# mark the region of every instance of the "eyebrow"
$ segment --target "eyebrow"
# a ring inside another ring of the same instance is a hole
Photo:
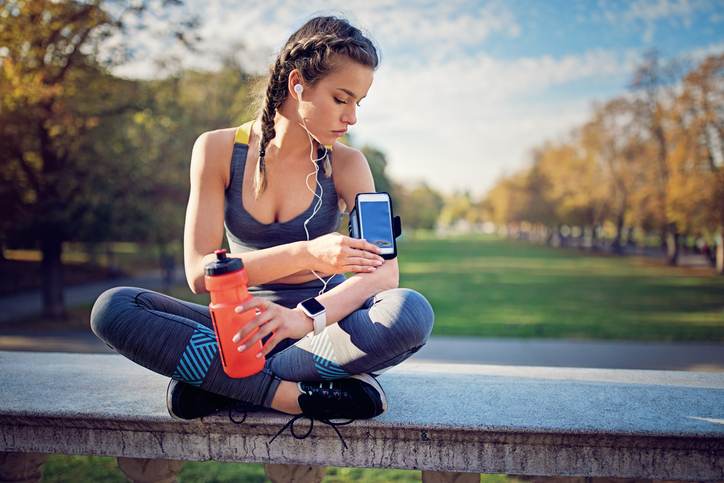
[[[353,92],[345,88],[339,87],[337,89],[342,91],[356,99],[358,97]],[[364,97],[363,95],[363,97],[358,100],[362,100]]]

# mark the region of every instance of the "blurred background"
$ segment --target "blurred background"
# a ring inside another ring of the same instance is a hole
[[[113,285],[142,286],[207,305],[207,295],[192,295],[183,275],[182,239],[192,144],[202,132],[241,124],[254,117],[269,66],[288,36],[307,19],[320,14],[344,15],[376,42],[383,60],[345,143],[364,150],[379,190],[390,192],[404,225],[400,249],[401,285],[423,292],[437,311],[433,339],[414,358],[428,361],[724,372],[724,2],[715,0],[371,2],[271,1],[0,1],[0,350],[108,352],[87,328],[90,309],[97,295]],[[103,458],[59,457],[51,464],[80,471],[106,471]],[[340,469],[329,477],[387,481],[394,472]],[[253,465],[246,465],[248,481],[263,481],[261,470]],[[215,472],[234,471],[218,463]]]

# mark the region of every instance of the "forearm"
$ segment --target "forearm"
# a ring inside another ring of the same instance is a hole
[[[307,253],[304,240],[263,249],[246,252],[234,252],[226,255],[235,258],[241,258],[248,277],[248,286],[254,286],[266,283],[304,270],[307,266]],[[196,284],[197,293],[206,292],[203,286],[203,267],[208,263],[216,259],[216,255],[212,253],[203,257],[201,264],[201,272],[200,283]]]
[[[399,275],[397,259],[386,260],[384,265],[378,268],[378,271],[370,273],[358,273],[343,282],[317,298],[326,309],[326,324],[330,325],[338,322],[357,309],[370,297],[382,291],[397,287],[399,283]]]

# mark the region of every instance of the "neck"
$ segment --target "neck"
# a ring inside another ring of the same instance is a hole
[[[294,109],[289,109],[288,102],[282,108],[277,110],[274,121],[275,137],[268,145],[266,151],[266,157],[275,160],[296,160],[302,158],[307,159],[310,152],[310,144],[309,137],[301,122],[299,115]],[[312,138],[315,148],[315,154],[318,143]]]

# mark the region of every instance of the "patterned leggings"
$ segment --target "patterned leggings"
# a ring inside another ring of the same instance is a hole
[[[426,343],[434,322],[433,308],[422,295],[412,289],[400,288],[380,292],[339,322],[328,326],[321,334],[296,340],[284,339],[271,351],[261,372],[245,378],[229,378],[222,368],[207,306],[188,302],[146,289],[131,287],[116,287],[101,294],[94,304],[91,315],[91,326],[94,333],[116,352],[157,373],[192,384],[208,391],[269,408],[281,380],[298,381],[319,381],[343,378],[353,374],[365,373],[378,374],[408,358]],[[301,284],[269,284],[252,293],[289,308],[295,307],[301,300],[318,294],[320,286],[317,280]]]

